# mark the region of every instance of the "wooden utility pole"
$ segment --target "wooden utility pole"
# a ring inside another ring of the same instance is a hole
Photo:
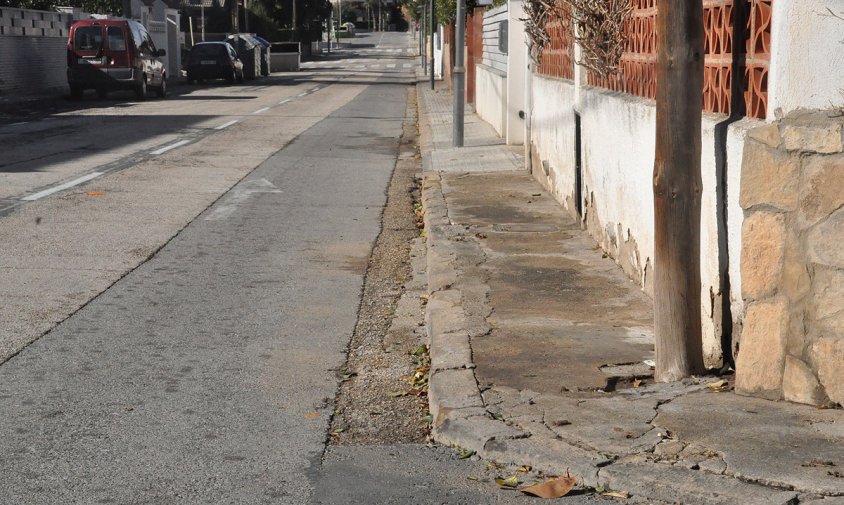
[[[656,350],[656,380],[662,382],[674,381],[704,371],[701,330],[700,233],[701,201],[701,130],[704,63],[704,33],[702,0],[660,0],[657,19],[658,46],[656,108],[656,147],[653,179],[655,222],[655,274],[654,295]]]

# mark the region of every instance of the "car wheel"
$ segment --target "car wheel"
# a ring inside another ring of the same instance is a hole
[[[196,81],[196,80],[192,75],[188,74],[187,79],[187,83],[190,85],[194,84]]]
[[[79,100],[82,99],[83,95],[83,88],[79,86],[70,86],[70,93],[71,99],[75,100]]]
[[[97,94],[100,99],[106,99],[108,95],[108,89],[105,87],[101,87],[97,88]]]
[[[238,74],[237,81],[239,83],[243,83],[244,81],[244,76],[242,71]]]
[[[161,85],[157,88],[156,93],[158,97],[162,98],[166,97],[167,93],[167,91],[166,78],[162,77]]]
[[[233,68],[231,72],[226,78],[226,79],[230,84],[234,84],[236,81],[236,72]]]
[[[147,81],[145,75],[137,86],[135,90],[136,98],[139,100],[145,100],[147,93]]]

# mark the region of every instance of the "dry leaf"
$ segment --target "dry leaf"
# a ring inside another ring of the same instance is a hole
[[[519,483],[518,477],[514,474],[509,477],[505,478],[496,478],[495,481],[498,486],[503,489],[510,489],[514,490],[518,487]]]
[[[633,382],[633,388],[638,388],[641,386],[642,382],[643,381],[639,379],[635,379]]]
[[[90,191],[85,193],[88,196],[103,196],[105,193],[101,191]]]
[[[729,383],[723,379],[718,381],[707,384],[707,388],[714,392],[723,392],[729,390]]]
[[[314,419],[320,417],[320,414],[318,413],[307,413],[309,414],[305,414],[304,417],[306,419]]]
[[[613,497],[616,498],[625,499],[629,499],[630,497],[629,493],[623,492],[616,492],[609,491],[601,493],[601,496]]]
[[[576,481],[575,477],[565,476],[527,487],[518,489],[523,493],[546,499],[552,499],[561,497],[566,495],[574,488]]]

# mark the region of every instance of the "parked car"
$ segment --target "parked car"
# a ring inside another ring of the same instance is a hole
[[[231,83],[244,81],[244,67],[234,48],[228,42],[202,42],[195,45],[190,52],[186,69],[188,83],[210,79],[226,79]]]
[[[133,89],[138,99],[145,99],[149,88],[153,88],[159,97],[167,96],[167,77],[166,70],[160,58],[166,55],[164,49],[156,49],[150,35],[141,23],[132,20],[114,19],[90,19],[75,22],[70,28],[67,49],[67,77],[72,98],[80,99],[85,89],[95,89],[100,97],[104,98],[109,91],[119,89]]]

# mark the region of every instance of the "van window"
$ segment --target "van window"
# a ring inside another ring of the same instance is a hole
[[[113,26],[107,28],[107,32],[108,44],[110,50],[115,51],[126,51],[126,46],[124,32],[122,28]]]
[[[143,43],[143,38],[140,29],[140,25],[135,22],[130,21],[129,24],[132,35],[133,41],[136,48],[140,49]]]
[[[74,48],[78,51],[98,51],[102,46],[102,29],[98,26],[78,26],[74,33]]]

